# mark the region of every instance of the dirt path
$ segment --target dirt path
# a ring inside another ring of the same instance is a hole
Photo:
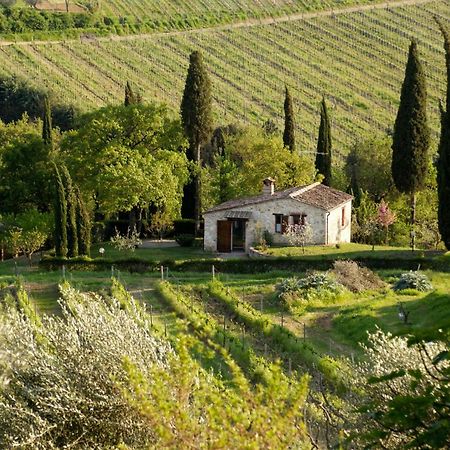
[[[145,34],[131,35],[122,36],[114,35],[107,37],[93,37],[84,40],[88,43],[97,42],[120,41],[126,41],[153,38],[159,38],[165,36],[174,36],[223,31],[242,28],[248,28],[257,26],[275,24],[293,21],[306,20],[323,17],[332,17],[345,14],[368,11],[418,5],[429,3],[437,0],[400,0],[395,1],[373,4],[354,6],[344,8],[324,10],[308,13],[298,13],[290,15],[277,17],[269,17],[261,19],[251,19],[243,21],[211,27],[178,31],[149,33]],[[44,45],[74,42],[80,42],[80,39],[73,39],[69,40],[63,40],[31,41],[35,45]],[[0,46],[21,45],[29,45],[30,41],[18,42],[0,41]]]

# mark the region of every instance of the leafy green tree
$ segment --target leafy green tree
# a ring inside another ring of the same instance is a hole
[[[21,253],[26,256],[31,266],[33,254],[43,246],[51,233],[51,215],[48,213],[42,213],[34,209],[30,209],[22,213],[15,215],[9,215],[4,218],[4,229],[2,233],[3,243],[8,251],[16,257]]]
[[[78,256],[78,239],[77,222],[76,218],[77,214],[77,200],[70,173],[65,165],[61,165],[60,172],[61,177],[65,190],[65,194],[67,209],[67,220],[66,225],[67,231],[68,257],[74,257]]]
[[[52,135],[52,115],[49,97],[45,97],[44,102],[43,126],[42,133],[42,137],[43,141],[46,146],[51,147],[53,142]]]
[[[348,178],[353,189],[353,194],[355,198],[359,195],[357,192],[358,188],[368,193],[375,202],[379,202],[391,194],[393,190],[394,184],[392,178],[391,164],[392,158],[392,140],[386,136],[370,136],[355,142],[346,160],[345,169]]]
[[[295,118],[294,114],[292,98],[289,91],[287,85],[285,88],[284,115],[285,113],[284,122],[284,127],[283,140],[284,146],[294,153],[296,147],[295,138]]]
[[[8,124],[0,123],[0,140],[2,144],[0,150],[0,211],[13,214],[18,214],[31,208],[36,208],[41,211],[50,211],[53,199],[52,188],[52,174],[50,162],[51,153],[49,148],[42,142],[40,124],[29,123],[26,115],[22,120]]]
[[[90,215],[85,202],[82,196],[80,189],[75,185],[76,211],[76,224],[78,243],[78,251],[80,255],[90,256],[91,238],[91,231],[92,227],[91,222]]]
[[[428,151],[430,143],[430,132],[427,121],[427,96],[425,74],[420,61],[416,41],[413,40],[410,45],[408,59],[400,99],[400,104],[394,127],[392,163],[392,174],[395,185],[399,191],[410,195],[411,216],[410,220],[411,230],[411,248],[415,249],[416,193],[423,189],[428,169]]]
[[[33,120],[42,119],[44,114],[45,98],[48,97],[52,106],[52,117],[53,125],[63,131],[74,128],[74,119],[78,111],[73,105],[57,103],[52,93],[31,85],[28,81],[16,76],[8,77],[4,76],[0,76],[0,103],[2,107],[0,111],[0,119],[7,123],[19,121],[25,113]],[[12,14],[9,20],[16,23],[21,21],[20,17],[15,19]],[[11,11],[26,11],[22,8],[18,8]],[[39,11],[37,14],[42,15]]]
[[[439,230],[447,250],[450,250],[450,156],[450,38],[448,30],[438,21],[442,33],[444,38],[444,46],[446,59],[447,79],[447,88],[445,108],[441,105],[441,134],[438,152],[437,171],[438,193],[439,204],[438,209],[438,216]]]
[[[237,165],[226,153],[220,155],[216,155],[213,166],[211,170],[215,172],[212,184],[214,191],[214,203],[222,203],[228,200],[230,200],[236,197],[238,192],[239,172]]]
[[[67,206],[66,193],[60,172],[55,163],[54,166],[55,187],[54,206],[54,220],[55,218],[54,236],[56,256],[61,257],[66,257],[68,253],[67,224]]]
[[[228,194],[234,197],[248,195],[255,195],[261,193],[262,185],[262,180],[268,177],[273,177],[276,181],[276,188],[280,189],[307,184],[312,182],[314,178],[314,167],[310,159],[304,156],[300,156],[297,152],[293,153],[283,145],[282,139],[277,135],[268,135],[260,128],[250,126],[243,128],[227,138],[225,149],[228,161],[225,163],[228,167],[226,172],[221,174],[213,168],[211,169],[212,175],[212,181],[215,186],[219,186],[222,181],[227,186]],[[225,177],[220,181],[219,176]]]
[[[332,149],[331,130],[331,126],[326,103],[324,96],[321,103],[319,135],[318,134],[317,150],[315,163],[316,171],[324,177],[322,183],[330,187],[331,183]]]
[[[183,187],[188,177],[186,156],[182,150],[186,144],[179,121],[173,118],[165,106],[159,105],[136,105],[132,108],[123,106],[103,108],[80,118],[80,129],[67,133],[61,144],[63,156],[73,177],[86,197],[94,199],[100,211],[105,214],[130,211],[134,208],[143,209],[153,206],[157,209],[165,208],[174,218],[179,215]]]
[[[183,127],[189,142],[188,160],[193,163],[191,174],[191,181],[185,186],[183,199],[182,214],[183,218],[191,218],[196,220],[196,228],[199,229],[201,212],[201,169],[202,159],[201,148],[210,138],[212,130],[212,104],[211,85],[208,73],[204,64],[202,54],[198,51],[194,51],[190,56],[190,61],[180,110]]]

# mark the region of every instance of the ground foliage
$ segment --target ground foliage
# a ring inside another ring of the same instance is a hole
[[[403,337],[394,337],[379,330],[369,336],[369,343],[363,346],[367,360],[355,366],[355,372],[351,380],[352,387],[363,395],[354,397],[354,403],[357,413],[351,430],[352,444],[358,447],[391,449],[404,448],[439,449],[446,448],[450,445],[449,403],[450,395],[450,366],[448,358],[448,335],[433,336],[440,341],[426,343],[422,342],[408,343],[408,339]]]
[[[67,447],[80,448],[100,448],[120,446],[124,448],[245,448],[303,448],[305,440],[302,410],[306,395],[307,379],[296,380],[287,378],[275,364],[271,368],[271,374],[264,383],[252,386],[228,357],[226,350],[222,350],[233,375],[232,385],[228,385],[215,374],[204,371],[190,353],[195,337],[181,337],[170,345],[164,338],[143,307],[133,300],[122,285],[113,279],[111,289],[101,295],[76,291],[66,284],[61,287],[61,317],[45,316],[40,320],[23,290],[7,297],[3,304],[0,319],[0,352],[2,357],[0,399],[0,444],[7,449],[14,445],[42,449]]]

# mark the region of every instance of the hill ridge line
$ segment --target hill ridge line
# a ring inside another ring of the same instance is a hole
[[[212,27],[174,31],[124,35],[126,36],[113,35],[100,37],[94,36],[75,39],[20,41],[15,42],[11,41],[0,41],[0,47],[19,45],[23,46],[32,45],[55,45],[64,43],[83,42],[89,43],[98,42],[125,41],[144,39],[157,38],[168,36],[176,36],[200,33],[217,32],[243,28],[249,28],[266,25],[306,20],[323,17],[331,17],[339,15],[368,11],[387,9],[425,4],[437,1],[438,0],[399,0],[399,1],[371,4],[351,6],[345,8],[331,9],[306,13],[298,13],[277,17],[269,17],[261,19],[250,19],[229,24],[223,24]]]

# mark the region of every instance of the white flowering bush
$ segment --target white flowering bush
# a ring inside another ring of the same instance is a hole
[[[448,346],[441,342],[418,343],[410,346],[406,337],[395,337],[378,329],[375,333],[369,334],[368,345],[362,345],[365,355],[365,360],[354,367],[354,374],[350,379],[354,392],[359,393],[352,398],[357,412],[349,430],[353,444],[358,443],[357,448],[445,448],[450,442],[450,424],[448,420],[450,413],[450,405],[448,401],[450,397],[450,363],[448,359]]]
[[[397,291],[408,289],[413,289],[424,292],[428,291],[433,290],[433,286],[427,276],[423,272],[415,271],[411,271],[402,274],[399,279],[394,285],[393,289]]]
[[[128,250],[134,252],[136,248],[140,246],[142,243],[137,230],[135,226],[131,231],[129,227],[126,235],[121,235],[119,231],[116,228],[116,234],[110,240],[112,245],[119,250],[122,251]]]
[[[303,253],[305,253],[305,246],[313,241],[314,231],[309,222],[304,224],[291,224],[287,225],[284,234],[288,241],[291,246],[301,246],[303,250]]]
[[[24,448],[41,449],[64,448],[107,448],[122,444],[140,448],[149,444],[153,438],[153,430],[147,426],[142,413],[126,399],[121,386],[127,386],[128,376],[123,360],[130,361],[144,376],[151,377],[152,368],[165,366],[167,356],[171,351],[169,345],[152,336],[145,312],[131,299],[120,299],[88,293],[81,293],[66,285],[62,290],[62,316],[44,316],[41,322],[30,320],[30,312],[23,308],[5,307],[0,319],[0,448]]]

